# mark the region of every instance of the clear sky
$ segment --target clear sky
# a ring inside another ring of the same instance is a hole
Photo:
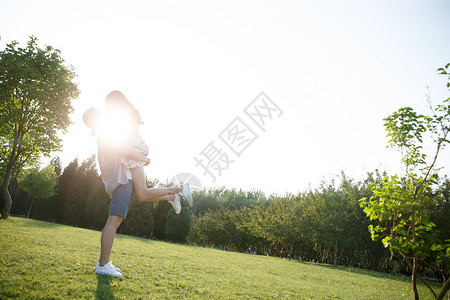
[[[76,69],[81,96],[74,103],[73,125],[64,139],[64,151],[59,154],[65,165],[78,156],[81,160],[96,152],[95,141],[81,122],[81,114],[91,106],[101,107],[107,93],[115,89],[121,90],[138,109],[146,122],[140,132],[149,146],[152,163],[146,170],[147,176],[165,181],[182,172],[194,173],[204,187],[225,186],[230,188],[259,189],[267,193],[296,193],[318,185],[322,179],[329,180],[342,171],[358,180],[376,168],[393,172],[400,171],[400,155],[388,148],[382,119],[401,107],[410,106],[422,113],[427,113],[426,101],[427,85],[434,104],[450,96],[445,87],[445,77],[437,74],[436,69],[450,62],[450,1],[198,1],[56,1],[0,0],[0,47],[14,40],[24,44],[30,35],[36,35],[41,46],[50,45],[62,51],[62,57]],[[444,167],[441,174],[449,174],[450,151],[446,149],[438,163]],[[262,129],[247,113],[256,106],[265,123]],[[206,164],[212,158],[209,168],[203,169],[194,158]],[[270,99],[264,103],[258,96],[262,91]]]

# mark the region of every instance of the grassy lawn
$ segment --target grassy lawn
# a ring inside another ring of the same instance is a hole
[[[14,217],[0,221],[0,299],[16,298],[63,299],[157,299],[171,298],[262,299],[273,298],[296,299],[413,299],[409,278],[364,270],[292,261],[284,259],[228,252],[184,245],[179,245],[120,235],[116,236],[112,254],[113,263],[123,271],[124,279],[114,279],[94,274],[94,266],[98,259],[100,244],[100,232]],[[432,295],[423,284],[418,286],[421,299],[433,299]],[[440,284],[433,283],[435,288]]]

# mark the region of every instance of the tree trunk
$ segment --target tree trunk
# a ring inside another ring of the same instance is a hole
[[[336,238],[335,249],[334,262],[334,266],[337,267],[338,253],[338,242]]]
[[[417,258],[415,257],[413,257],[413,262],[412,279],[412,286],[414,294],[414,298],[415,300],[419,300],[419,297],[416,284],[417,270]]]
[[[444,297],[447,291],[449,291],[450,287],[450,277],[449,277],[436,297],[436,300],[442,300]],[[450,298],[450,292],[449,294],[449,300]]]
[[[4,207],[2,211],[2,219],[6,219],[9,217],[12,205],[12,199],[8,188],[13,174],[15,170],[14,169],[15,162],[17,161],[19,151],[17,148],[19,137],[15,135],[13,149],[11,154],[10,159],[7,165],[4,179],[2,184],[1,191],[3,197],[4,203]]]
[[[283,251],[284,250],[283,246],[281,246],[279,251],[278,252],[278,257],[280,257],[281,259]]]
[[[34,203],[35,202],[35,198],[33,197],[31,200],[31,201],[27,214],[27,218],[30,218],[31,211]]]
[[[419,299],[419,297],[416,284],[417,276],[417,259],[415,251],[413,251],[413,259],[412,278],[412,286],[414,294],[414,299],[417,300]],[[413,208],[412,215],[412,227],[413,243],[416,242],[416,227],[415,212],[416,212]],[[416,197],[416,191],[414,194],[414,200]]]
[[[289,261],[291,260],[292,256],[292,254],[295,242],[296,242],[296,241],[295,237],[292,242],[289,250],[288,257]]]
[[[10,194],[8,188],[12,175],[12,170],[7,170],[5,176],[2,186],[1,185],[1,190],[4,202],[4,207],[2,211],[2,219],[7,219],[9,216],[12,204],[12,199]]]
[[[430,285],[416,272],[416,277],[417,277],[421,280],[423,284],[427,286],[430,291],[433,295],[435,298],[436,296],[436,294]],[[408,265],[411,271],[413,272],[414,268],[413,266],[406,255],[402,252],[400,251],[399,253],[401,254]]]

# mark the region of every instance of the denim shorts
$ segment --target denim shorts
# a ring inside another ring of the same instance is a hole
[[[133,193],[133,184],[130,179],[127,184],[119,185],[114,191],[112,195],[110,206],[109,215],[120,216],[126,218],[131,202],[132,197]]]

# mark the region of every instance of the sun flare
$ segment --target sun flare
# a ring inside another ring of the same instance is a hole
[[[130,143],[130,141],[135,134],[135,126],[133,126],[133,121],[128,117],[119,111],[112,109],[107,109],[102,112],[99,120],[98,129],[98,134],[106,141],[111,145],[117,147],[125,145]]]

